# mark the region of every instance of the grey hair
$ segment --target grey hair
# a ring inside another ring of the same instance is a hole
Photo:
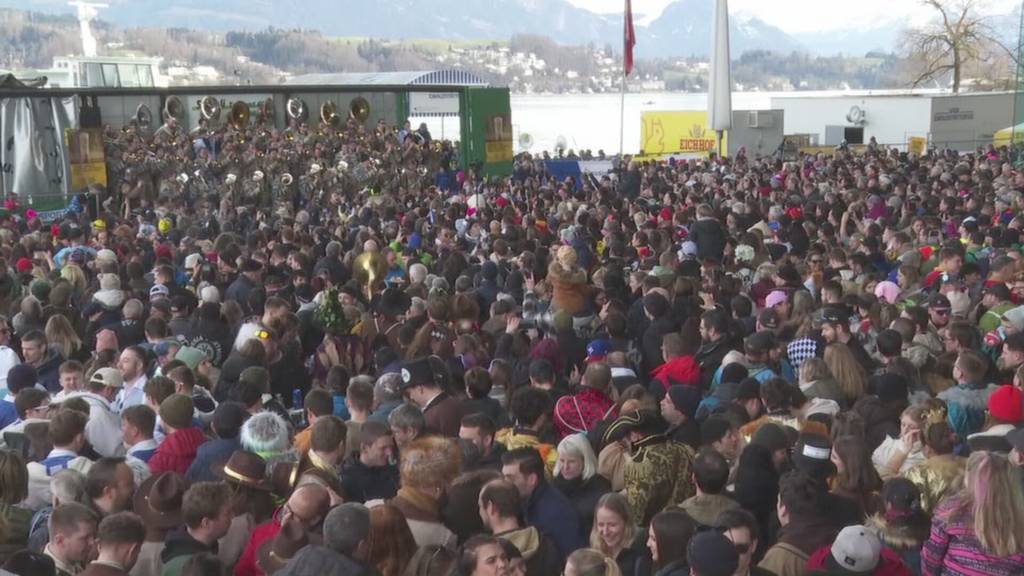
[[[428,270],[424,264],[416,262],[409,267],[409,275],[411,283],[422,283],[427,279]]]
[[[340,242],[332,241],[327,244],[325,251],[327,257],[336,257],[340,254],[342,250],[342,246]]]
[[[329,548],[346,556],[350,556],[368,536],[370,525],[370,516],[369,511],[364,505],[357,503],[344,503],[332,509],[325,518],[323,525],[324,544]]]
[[[139,320],[143,318],[144,307],[141,301],[137,299],[129,299],[123,306],[122,311],[125,319],[132,319]]]
[[[86,494],[85,485],[85,476],[77,470],[68,468],[57,472],[50,478],[50,489],[52,494],[61,505],[70,502],[84,503]]]
[[[242,426],[240,434],[240,439],[243,449],[258,453],[263,452],[282,453],[288,450],[290,446],[288,425],[283,418],[275,413],[265,411],[257,414],[248,419]]]
[[[407,402],[395,408],[388,416],[388,424],[393,429],[414,429],[418,433],[423,431],[425,427],[425,420],[422,411],[414,404]]]
[[[384,374],[379,377],[374,385],[374,396],[377,401],[381,403],[386,402],[391,402],[402,399],[401,384],[402,382],[400,373],[393,372]]]

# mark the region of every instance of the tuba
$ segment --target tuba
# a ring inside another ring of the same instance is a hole
[[[320,110],[320,114],[321,122],[336,128],[342,124],[342,117],[337,112],[337,107],[332,100],[323,103]]]
[[[201,116],[208,121],[215,122],[220,119],[221,109],[221,104],[214,96],[204,96],[199,103],[199,108]]]
[[[183,120],[184,116],[184,107],[180,99],[175,96],[170,96],[165,101],[163,111],[163,115],[165,123],[168,119],[173,118],[179,122]]]
[[[353,276],[357,283],[363,287],[368,300],[372,300],[373,292],[383,280],[387,272],[387,264],[384,258],[378,251],[360,253],[353,263]]]
[[[281,184],[286,187],[291,185],[294,180],[293,176],[289,173],[284,173],[280,179]]]
[[[135,120],[139,128],[144,131],[148,131],[152,127],[153,119],[153,115],[147,104],[141,104],[136,108]]]
[[[363,96],[357,96],[350,101],[349,112],[351,117],[360,123],[364,123],[370,115],[371,110],[369,102]]]
[[[234,128],[239,129],[246,127],[249,122],[251,113],[249,105],[242,101],[236,101],[231,107],[228,121]]]
[[[301,98],[293,97],[288,100],[286,104],[286,112],[289,118],[298,122],[305,122],[308,117],[308,108],[305,102]]]

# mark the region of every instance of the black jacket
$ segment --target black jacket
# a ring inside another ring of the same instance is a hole
[[[707,260],[721,261],[725,248],[727,236],[726,232],[719,221],[713,218],[701,218],[690,226],[687,239],[696,243],[698,259]]]
[[[745,509],[753,514],[758,522],[762,550],[770,543],[771,526],[776,516],[779,476],[772,460],[772,451],[757,444],[750,444],[741,453],[736,475],[735,490],[735,499]]]
[[[724,337],[716,342],[703,344],[695,356],[695,360],[700,368],[701,388],[705,391],[710,390],[715,371],[716,371],[721,364],[724,358],[733,348],[727,337]]]
[[[399,476],[397,467],[392,465],[381,467],[368,467],[361,462],[357,452],[344,461],[342,469],[341,480],[347,501],[362,502],[378,499],[391,499],[397,494],[399,483]]]
[[[596,505],[601,496],[611,491],[611,486],[609,481],[599,474],[596,474],[586,481],[582,481],[582,476],[572,480],[567,480],[558,475],[552,481],[555,487],[570,501],[580,520],[580,527],[584,534],[590,534],[594,518]]]
[[[196,540],[188,533],[186,528],[182,526],[171,532],[167,537],[164,548],[161,553],[160,557],[162,562],[166,564],[175,558],[185,555],[191,555],[208,552],[216,553],[216,543],[212,548]]]

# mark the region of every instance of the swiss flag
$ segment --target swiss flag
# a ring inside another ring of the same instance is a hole
[[[628,76],[631,72],[633,68],[633,49],[636,43],[631,7],[631,0],[625,0],[624,33],[624,75]]]

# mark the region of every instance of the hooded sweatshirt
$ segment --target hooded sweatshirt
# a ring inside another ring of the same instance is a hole
[[[217,545],[208,546],[192,537],[183,525],[169,534],[166,540],[164,549],[159,556],[163,565],[161,576],[180,576],[185,564],[192,555],[203,553],[217,553]]]
[[[208,440],[199,429],[193,427],[188,429],[177,430],[166,436],[148,463],[152,474],[156,475],[165,472],[174,472],[184,475],[195,458],[199,446]]]
[[[542,576],[559,573],[563,564],[563,560],[557,548],[549,537],[543,535],[534,527],[531,526],[498,534],[494,536],[507,540],[519,550],[526,564],[526,570],[527,576]]]

